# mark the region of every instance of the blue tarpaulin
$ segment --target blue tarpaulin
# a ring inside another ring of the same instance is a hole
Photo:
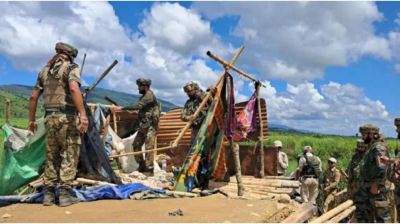
[[[165,194],[165,190],[160,189],[156,189],[148,187],[140,183],[130,183],[132,184],[118,185],[113,186],[111,185],[105,185],[92,187],[88,187],[79,189],[73,189],[73,192],[77,198],[79,198],[81,202],[90,201],[100,200],[105,199],[118,199],[120,200],[125,199],[129,199],[131,194],[139,192],[148,191],[161,194]],[[43,199],[43,192],[26,195],[18,196],[0,196],[0,206],[3,206],[15,203],[42,203]]]

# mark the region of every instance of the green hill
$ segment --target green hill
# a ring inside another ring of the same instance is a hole
[[[28,117],[28,110],[29,98],[32,91],[32,87],[23,85],[0,85],[0,108],[2,108],[0,111],[0,117],[5,117],[5,110],[3,109],[5,104],[5,99],[10,99],[12,103],[11,116],[19,118],[20,117]],[[104,95],[109,97],[121,105],[125,106],[133,103],[138,101],[139,97],[138,95],[129,94],[101,88],[97,88],[89,94],[88,99],[88,103],[95,103],[110,104],[104,99]],[[164,100],[160,100],[162,104],[162,111],[167,111],[178,106]],[[43,109],[38,109],[38,116],[43,115]],[[42,100],[40,100],[38,108],[42,108]]]

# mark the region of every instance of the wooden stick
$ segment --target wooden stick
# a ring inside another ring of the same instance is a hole
[[[327,221],[327,223],[338,223],[342,220],[349,216],[350,215],[356,210],[356,206],[351,206],[351,207],[345,210],[334,217]]]
[[[118,132],[117,127],[117,119],[116,114],[117,113],[113,112],[112,111],[113,117],[114,125],[113,123],[114,128],[114,132],[117,133],[118,133],[117,130]]]
[[[193,116],[197,117],[198,115],[202,110],[205,106],[211,96],[211,91],[205,95],[205,96],[202,102],[197,109]],[[191,121],[186,124],[186,125],[181,131],[177,138],[175,140],[173,144],[174,147],[177,147],[178,144],[181,139],[187,130],[188,129],[189,129],[192,124],[193,121]],[[229,64],[231,67],[235,63],[239,56],[242,52],[244,48],[242,45]],[[220,76],[216,83],[216,86],[218,86],[225,76],[226,71],[224,71]]]
[[[309,203],[305,203],[300,206],[297,210],[288,217],[281,222],[283,223],[303,223],[308,220],[313,216],[314,207],[312,203],[310,201]]]
[[[325,213],[316,219],[311,221],[310,223],[323,223],[327,221],[333,217],[337,215],[343,211],[347,209],[354,204],[352,200],[347,200],[347,201],[334,208],[330,210],[326,213]]]
[[[6,124],[10,124],[10,115],[11,111],[10,109],[11,105],[11,101],[8,99],[7,98],[5,103],[6,103],[5,111],[6,115],[6,119],[5,120]]]
[[[231,140],[230,144],[232,152],[233,152],[235,169],[236,173],[235,174],[237,185],[238,190],[237,193],[238,196],[243,196],[245,189],[243,185],[242,177],[241,172],[241,167],[239,153],[239,146],[236,142],[235,145]]]
[[[197,197],[198,195],[198,194],[187,192],[176,191],[172,191],[166,190],[166,194],[169,195],[183,196],[192,197]]]
[[[259,150],[260,154],[260,174],[261,178],[264,178],[265,175],[264,170],[264,152],[263,139],[264,141],[263,132],[263,124],[261,110],[261,103],[259,93],[259,83],[256,83],[256,91],[257,103],[259,119],[260,132],[259,141],[260,146]]]
[[[76,181],[82,184],[97,185],[111,185],[115,186],[115,184],[107,182],[102,181],[98,181],[84,178],[77,178]]]
[[[29,190],[30,186],[29,185],[25,187],[18,195],[20,196],[24,194]]]
[[[163,151],[173,149],[177,147],[171,146],[167,146],[165,147],[157,148],[149,150],[134,152],[127,153],[121,154],[110,156],[108,157],[111,158],[116,158],[126,156],[130,156],[141,155],[143,153],[148,153],[158,151]]]
[[[286,176],[265,176],[264,179],[272,179],[276,180],[274,179],[285,180],[294,180],[294,178]]]
[[[215,60],[224,66],[225,70],[227,70],[231,69],[235,71],[239,74],[253,81],[258,81],[258,80],[254,78],[250,75],[244,72],[238,68],[233,65],[232,63],[228,63],[222,59],[208,51],[207,54],[207,55]],[[263,87],[267,87],[265,85],[260,82],[260,83]]]

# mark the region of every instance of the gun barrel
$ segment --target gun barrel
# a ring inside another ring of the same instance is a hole
[[[116,59],[105,71],[101,74],[93,84],[87,91],[88,92],[92,91],[105,76],[109,73],[118,62]]]
[[[107,96],[103,96],[105,97],[103,98],[112,104],[117,105],[115,106],[119,106],[119,104]]]

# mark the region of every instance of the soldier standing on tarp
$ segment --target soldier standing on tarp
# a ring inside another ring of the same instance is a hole
[[[189,121],[193,121],[192,125],[191,126],[192,129],[191,134],[191,142],[195,139],[203,121],[205,118],[207,113],[207,109],[206,107],[201,111],[197,117],[194,116],[194,114],[201,103],[205,96],[204,92],[195,81],[189,81],[183,88],[185,92],[188,96],[189,98],[186,102],[183,109],[182,110],[181,117],[182,121],[188,122]]]
[[[57,53],[53,57],[41,71],[33,90],[30,98],[29,109],[29,123],[28,130],[33,133],[36,129],[35,118],[35,114],[38,100],[41,94],[44,93],[45,121],[45,126],[47,131],[46,138],[46,161],[44,173],[44,180],[45,192],[43,205],[48,206],[55,204],[55,188],[58,182],[60,185],[59,206],[68,206],[79,201],[71,195],[71,186],[77,172],[81,140],[80,133],[87,132],[88,121],[84,107],[82,95],[80,91],[80,71],[78,65],[73,62],[79,51],[72,46],[64,43],[57,43],[55,49]],[[79,112],[79,120],[77,116]],[[78,127],[78,120],[80,124]]]
[[[356,192],[354,201],[356,206],[356,210],[355,215],[357,219],[357,222],[368,223],[377,222],[382,223],[391,222],[391,216],[390,203],[388,197],[389,188],[386,186],[387,182],[387,178],[386,174],[387,170],[387,165],[382,161],[388,160],[389,156],[385,144],[380,141],[379,128],[372,125],[365,125],[360,127],[360,132],[365,144],[367,144],[367,149],[360,165],[360,189]]]
[[[140,151],[144,143],[145,143],[146,150],[154,149],[156,133],[158,129],[159,125],[160,113],[161,106],[152,90],[150,89],[151,81],[150,79],[145,79],[141,78],[136,80],[139,92],[139,93],[143,95],[139,98],[139,102],[130,106],[122,107],[116,107],[112,110],[115,112],[122,110],[138,110],[138,131],[133,143],[133,150],[136,152]],[[152,171],[153,165],[154,153],[146,153],[146,160],[144,160],[142,154],[135,156],[136,160],[139,164],[139,172]]]

